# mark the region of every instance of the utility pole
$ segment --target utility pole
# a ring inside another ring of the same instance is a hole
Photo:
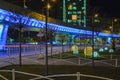
[[[22,40],[21,35],[21,31],[23,26],[20,24],[19,27],[19,63],[20,67],[22,64],[22,50],[21,41],[22,43],[21,38]]]
[[[25,10],[27,8],[26,4],[26,0],[24,0],[23,2],[23,6]]]
[[[48,29],[47,31],[48,23],[48,7],[47,6],[49,2],[49,0],[46,0],[46,16],[45,23],[46,21],[45,26],[45,39],[46,47],[45,51],[46,49],[45,58],[45,76],[48,76],[48,44],[47,46],[48,39],[47,41],[48,35],[47,36]]]
[[[95,66],[94,59],[94,32],[95,28],[94,30],[94,25],[92,25],[92,66],[94,67]]]

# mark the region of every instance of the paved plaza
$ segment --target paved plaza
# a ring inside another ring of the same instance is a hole
[[[80,58],[73,58],[63,59],[53,58],[49,57],[48,60],[48,64],[51,65],[71,65],[86,66],[92,66],[93,64],[92,59]],[[33,54],[29,55],[26,55],[22,56],[22,64],[25,65],[33,64],[36,65],[45,65],[45,55],[43,54]],[[3,67],[9,65],[15,65],[19,64],[19,56],[17,55],[13,55],[11,56],[2,56],[2,58],[0,60],[0,67]],[[117,60],[115,59],[111,59],[113,60],[108,59],[110,60],[94,60],[94,65],[97,66],[109,66],[116,67],[120,67],[120,60],[115,61]]]
[[[94,60],[94,63],[92,59],[84,58],[79,58],[81,57],[75,58],[69,58],[65,59],[61,58],[56,58],[50,57],[51,55],[51,50],[50,52],[51,48],[49,47],[48,47],[48,64],[51,65],[71,65],[86,66],[92,66],[94,64],[96,66],[105,66],[120,67],[120,60],[118,59],[108,59],[98,60]],[[28,65],[30,64],[39,65],[45,65],[45,47],[42,47],[40,50],[39,47],[34,47],[36,48],[22,48],[22,53],[21,51],[22,57],[22,62],[21,60],[22,64]],[[5,52],[0,52],[1,56],[0,54],[0,67],[3,67],[9,65],[15,65],[19,64],[19,54],[20,54],[18,49],[17,48],[13,51],[9,51],[9,50]],[[59,56],[62,52],[62,50],[61,46],[55,46],[53,47],[53,51],[52,55],[58,54]],[[66,52],[70,51],[70,47],[66,46],[64,50]],[[79,49],[82,49],[82,47],[79,47]],[[116,56],[118,56],[117,54]]]

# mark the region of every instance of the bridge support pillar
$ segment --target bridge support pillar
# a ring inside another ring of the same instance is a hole
[[[7,35],[8,29],[8,25],[2,22],[0,22],[0,52],[1,52],[5,51],[5,47]]]

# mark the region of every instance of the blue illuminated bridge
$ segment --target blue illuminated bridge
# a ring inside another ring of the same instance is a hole
[[[17,6],[14,6],[8,3],[6,3],[1,0],[0,3],[0,23],[1,21],[0,26],[0,49],[1,51],[4,47],[6,43],[6,38],[9,25],[9,23],[12,24],[21,24],[25,27],[31,28],[29,27],[41,28],[45,28],[45,16],[31,11],[25,11],[25,9],[22,9]],[[79,29],[75,28],[72,27],[74,26],[67,26],[63,24],[56,24],[56,22],[55,24],[56,20],[51,19],[53,18],[48,18],[48,29],[51,30],[56,31],[69,33],[76,34],[83,34],[92,35],[92,31],[88,30]],[[107,37],[111,36],[111,34],[109,34],[101,32],[96,32],[95,31],[94,36],[102,36]],[[112,38],[113,37],[120,37],[120,35],[116,34],[112,34]],[[59,21],[57,21],[57,22],[59,23]]]

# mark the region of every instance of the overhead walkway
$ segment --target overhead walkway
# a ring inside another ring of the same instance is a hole
[[[9,11],[2,9],[0,9],[0,19],[1,21],[15,24],[21,24],[27,27],[32,27],[41,28],[45,28],[46,21],[45,23],[44,19],[43,17],[43,21],[41,20],[40,20],[26,16],[22,15]],[[48,29],[56,31],[64,32],[78,34],[83,34],[92,35],[92,31],[88,30],[79,29],[75,28],[72,27],[74,26],[69,26],[61,25],[49,22],[48,23]],[[109,34],[101,32],[95,32],[94,35],[97,36],[111,36],[111,34]],[[113,37],[120,37],[120,35],[116,34],[112,34]]]
[[[9,25],[9,24],[13,23],[12,24],[24,25],[22,26],[29,28],[35,27],[33,28],[44,28],[46,27],[45,16],[32,11],[21,8],[15,5],[13,5],[3,1],[4,0],[0,0],[0,22],[1,20],[0,27],[0,49],[3,49],[5,45],[7,33]],[[48,24],[47,28],[50,30],[61,32],[63,32],[75,34],[83,34],[92,35],[92,31],[89,30],[79,29],[74,26],[71,26],[58,20],[56,20],[52,18],[48,17],[48,22],[47,26]],[[116,37],[120,37],[120,35],[116,34],[109,34],[101,32],[94,32],[94,36],[98,36],[109,37],[109,36]]]
[[[22,8],[18,6],[11,4],[8,3],[1,0],[0,3],[1,3],[0,6],[0,20],[2,21],[11,23],[16,24],[21,24],[25,26],[26,27],[30,27],[41,28],[45,28],[45,15],[39,14],[35,12],[25,9]],[[88,30],[81,29],[75,26],[72,26],[59,20],[58,20],[48,17],[48,29],[56,31],[71,33],[76,34],[83,34],[92,35],[92,31]],[[111,36],[111,34],[109,34],[101,32],[95,32],[94,35],[97,36]],[[120,35],[116,34],[112,34],[113,37],[120,37]]]

